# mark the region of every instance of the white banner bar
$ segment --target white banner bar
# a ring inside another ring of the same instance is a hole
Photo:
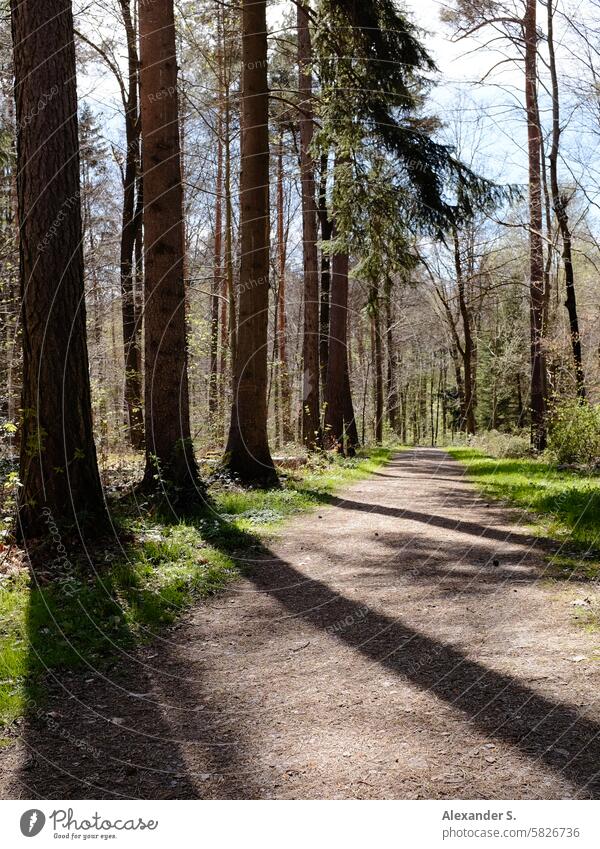
[[[576,847],[580,849],[598,849],[600,845],[600,802],[586,801],[266,801],[35,801],[0,801],[0,845],[4,847],[23,846],[39,847],[64,845],[68,842],[91,845],[178,847],[238,847],[253,845],[266,849],[303,849],[328,846],[345,849],[377,847],[487,847]]]

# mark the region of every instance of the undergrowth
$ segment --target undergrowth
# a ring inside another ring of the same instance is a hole
[[[152,638],[162,628],[174,622],[189,605],[220,590],[239,574],[236,559],[241,547],[259,541],[289,515],[326,503],[330,495],[342,486],[366,476],[389,459],[390,450],[377,447],[354,459],[341,459],[331,455],[317,456],[295,471],[282,474],[282,488],[269,491],[245,489],[218,478],[210,489],[211,506],[197,516],[177,523],[165,518],[152,506],[122,500],[114,503],[112,513],[120,541],[97,546],[92,553],[93,570],[84,567],[84,557],[79,548],[62,539],[67,555],[68,575],[62,580],[38,581],[44,570],[0,576],[0,725],[6,725],[43,699],[43,673],[81,667],[96,668],[128,648]],[[48,550],[47,559],[54,559],[57,553]]]

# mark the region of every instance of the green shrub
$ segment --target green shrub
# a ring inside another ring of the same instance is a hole
[[[574,400],[558,402],[552,410],[549,429],[548,450],[553,459],[560,464],[574,464],[588,466],[592,466],[600,463],[600,409],[596,406],[578,403]]]

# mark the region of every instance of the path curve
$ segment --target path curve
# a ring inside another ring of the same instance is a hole
[[[597,638],[573,622],[573,602],[587,594],[586,587],[544,580],[545,552],[512,511],[489,502],[465,479],[462,467],[438,449],[417,449],[396,455],[389,464],[318,511],[291,519],[265,550],[245,551],[248,575],[225,594],[194,609],[181,624],[128,662],[115,665],[107,679],[78,673],[53,681],[50,705],[41,717],[25,725],[18,744],[0,753],[0,795],[5,798],[549,798],[600,798],[600,730]]]

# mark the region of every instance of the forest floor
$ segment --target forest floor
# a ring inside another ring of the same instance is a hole
[[[241,552],[243,577],[219,595],[192,608],[178,624],[148,645],[131,649],[105,672],[86,670],[53,677],[44,710],[22,722],[17,740],[0,751],[0,798],[600,798],[600,636],[585,617],[599,604],[595,583],[577,576],[568,580],[550,564],[561,544],[535,536],[522,513],[493,502],[467,479],[464,466],[439,449],[415,449],[395,455],[389,463],[313,512],[290,519],[264,543],[248,534]]]

